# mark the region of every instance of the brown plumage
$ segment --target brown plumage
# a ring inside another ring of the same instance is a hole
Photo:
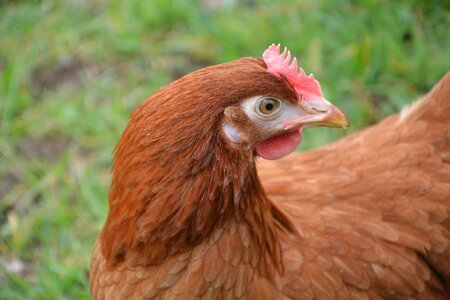
[[[255,122],[242,108],[245,100],[255,96],[268,96],[285,101],[284,107],[300,105],[304,111],[314,113],[289,79],[269,72],[263,59],[245,58],[236,61],[199,70],[171,83],[150,97],[132,113],[128,126],[116,148],[109,202],[110,212],[93,251],[90,279],[93,299],[235,299],[448,299],[450,281],[450,73],[426,97],[401,114],[392,116],[379,124],[315,151],[292,154],[281,160],[256,160],[255,146],[282,133],[281,129],[268,130]],[[223,124],[228,124],[238,131],[237,141],[231,142]],[[320,125],[337,125],[328,120],[316,123]]]

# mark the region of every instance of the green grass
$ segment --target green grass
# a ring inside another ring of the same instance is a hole
[[[91,249],[106,216],[111,154],[132,109],[156,89],[174,79],[201,67],[246,56],[259,56],[270,43],[279,41],[299,57],[307,72],[314,71],[327,97],[347,112],[354,131],[371,124],[418,98],[433,86],[450,68],[450,6],[442,6],[443,1],[335,1],[331,0],[285,1],[221,1],[121,1],[117,0],[107,1],[30,1],[2,1],[0,5],[0,299],[89,299],[87,276]],[[321,129],[307,132],[303,148],[312,148],[346,134],[340,130]]]

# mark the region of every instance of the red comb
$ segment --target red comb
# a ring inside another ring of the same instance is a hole
[[[319,82],[315,80],[313,75],[311,73],[308,77],[302,68],[298,69],[297,59],[294,57],[291,64],[291,54],[286,47],[280,55],[280,44],[277,45],[273,44],[263,52],[263,59],[267,66],[268,71],[280,79],[283,75],[295,90],[298,96],[309,98],[323,97]]]

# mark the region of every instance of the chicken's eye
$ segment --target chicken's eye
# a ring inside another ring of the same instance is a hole
[[[278,111],[281,105],[281,101],[277,99],[271,98],[261,98],[257,106],[257,111],[260,115],[267,116],[272,115]]]

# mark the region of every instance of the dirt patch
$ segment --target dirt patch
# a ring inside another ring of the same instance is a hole
[[[14,186],[18,183],[19,183],[19,179],[12,173],[11,172],[7,172],[3,177],[2,175],[2,179],[0,182],[0,199],[4,199],[3,198],[9,191],[11,191]],[[1,223],[1,213],[0,211],[0,225]]]
[[[42,65],[35,68],[33,72],[33,80],[32,93],[34,97],[39,98],[46,89],[53,89],[62,84],[65,84],[74,87],[80,86],[83,82],[85,77],[89,74],[93,75],[99,73],[99,68],[95,64],[86,62],[75,56],[64,56],[54,63]]]
[[[369,100],[371,103],[377,110],[381,108],[381,106],[382,106],[388,102],[388,99],[386,95],[379,93],[378,93],[375,92],[370,94]]]
[[[50,162],[54,162],[58,161],[61,156],[64,152],[69,144],[70,139],[59,134],[55,134],[51,136],[49,135],[39,138],[29,136],[24,138],[19,142],[18,147],[19,152],[25,157],[29,159],[34,159],[46,161]]]

